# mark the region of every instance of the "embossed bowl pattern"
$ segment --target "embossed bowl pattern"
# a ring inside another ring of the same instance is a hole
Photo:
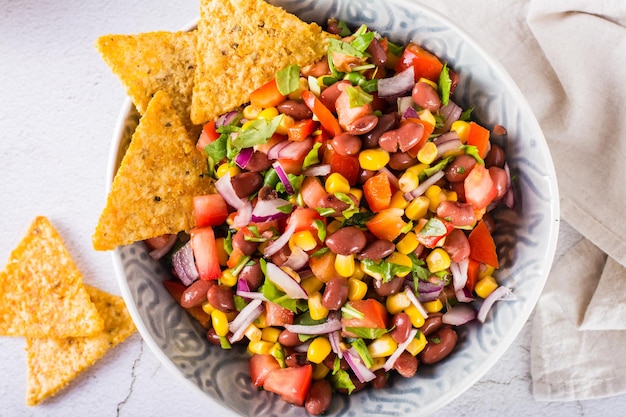
[[[336,17],[354,24],[364,23],[401,44],[414,40],[435,53],[459,73],[460,81],[454,100],[464,108],[475,106],[473,116],[487,126],[504,125],[508,132],[507,140],[501,143],[507,154],[516,185],[517,205],[515,211],[501,211],[496,218],[500,227],[496,237],[502,264],[497,276],[500,283],[513,288],[518,300],[497,302],[484,325],[471,323],[460,330],[458,347],[450,358],[432,367],[421,366],[415,378],[392,378],[382,390],[365,390],[351,396],[335,396],[328,416],[418,416],[430,414],[461,394],[482,376],[504,353],[529,317],[543,288],[553,259],[558,232],[559,216],[558,195],[555,172],[545,139],[525,100],[503,68],[466,34],[442,16],[423,6],[407,0],[272,0],[278,5],[308,21],[324,22],[328,17]],[[160,283],[170,277],[170,272],[148,256],[146,248],[140,243],[118,248],[113,253],[113,260],[122,294],[145,342],[171,372],[182,379],[188,386],[242,416],[277,416],[294,417],[307,415],[304,409],[286,404],[270,393],[258,391],[249,381],[247,355],[244,349],[222,350],[207,343],[204,330],[179,307]],[[112,179],[138,121],[138,114],[128,100],[121,111],[110,153],[108,179]]]

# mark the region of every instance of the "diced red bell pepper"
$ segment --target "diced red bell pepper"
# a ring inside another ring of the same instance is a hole
[[[384,239],[392,241],[400,235],[402,230],[407,224],[402,218],[404,211],[399,208],[388,208],[379,212],[366,223],[366,226],[370,232],[380,239]]]
[[[318,127],[318,122],[311,119],[304,119],[296,122],[291,126],[287,128],[289,140],[298,142],[302,141],[312,134]]]
[[[320,122],[323,129],[327,130],[333,137],[342,133],[342,129],[337,120],[330,110],[309,90],[304,90],[301,95],[304,102],[314,114]]]
[[[287,98],[281,94],[279,90],[275,79],[271,80],[251,93],[250,97],[250,101],[253,106],[260,108],[264,108],[273,107],[283,102]]]
[[[220,135],[217,131],[215,125],[215,121],[211,121],[204,125],[201,133],[197,143],[196,144],[197,149],[203,152],[206,146],[218,139]]]
[[[412,65],[415,71],[414,74],[416,82],[423,77],[435,82],[439,82],[438,81],[443,65],[438,57],[426,50],[416,43],[410,42],[406,47],[396,65],[395,69],[398,73],[403,71]]]
[[[470,259],[484,263],[495,268],[499,267],[498,259],[495,242],[484,221],[479,221],[469,235],[468,239],[470,246]]]
[[[467,141],[467,145],[477,146],[478,153],[481,158],[485,158],[490,148],[490,134],[489,130],[473,121],[469,123],[469,128]]]

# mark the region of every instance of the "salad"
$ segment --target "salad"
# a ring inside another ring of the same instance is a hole
[[[446,63],[414,42],[402,47],[363,25],[352,31],[344,22],[330,19],[326,30],[339,36],[329,42],[327,58],[307,67],[290,66],[277,73],[275,78],[251,94],[250,102],[204,125],[196,146],[205,152],[217,193],[194,197],[195,228],[188,233],[149,239],[153,257],[168,259],[176,279],[164,283],[176,300],[206,327],[208,340],[226,350],[243,343],[250,354],[250,375],[253,386],[281,395],[282,399],[318,415],[327,410],[335,393],[351,394],[366,387],[381,388],[394,373],[408,378],[419,374],[418,367],[434,365],[456,350],[457,328],[473,320],[484,322],[494,301],[512,296],[510,288],[499,286],[494,276],[499,264],[493,234],[495,226],[490,210],[515,203],[504,149],[491,141],[491,137],[507,133],[500,125],[491,131],[472,120],[471,109],[462,109],[452,100],[460,78]]]

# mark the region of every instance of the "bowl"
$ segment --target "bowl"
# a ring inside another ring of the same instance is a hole
[[[539,126],[524,98],[505,70],[462,30],[437,13],[415,2],[399,0],[271,0],[306,21],[324,22],[332,16],[354,24],[364,23],[402,45],[413,39],[446,61],[460,76],[459,87],[455,93],[455,101],[464,108],[475,105],[473,116],[485,126],[504,125],[508,133],[507,140],[499,144],[505,149],[512,172],[516,179],[516,209],[498,212],[499,228],[495,237],[502,265],[497,275],[500,284],[513,288],[517,300],[497,302],[485,324],[471,323],[462,327],[456,351],[445,360],[431,367],[421,366],[414,378],[392,378],[384,389],[376,390],[368,389],[349,396],[335,395],[327,414],[337,416],[417,416],[428,415],[453,400],[483,376],[503,354],[518,334],[530,315],[544,286],[555,252],[559,221],[558,193],[555,172],[548,148]],[[253,388],[248,373],[248,356],[244,349],[225,351],[207,343],[204,330],[179,307],[162,285],[163,280],[170,278],[170,272],[148,256],[145,245],[138,243],[116,249],[113,253],[113,260],[120,288],[132,316],[146,343],[172,374],[182,379],[188,386],[242,416],[307,416],[305,410],[278,400],[278,396]],[[111,148],[108,177],[111,181],[138,121],[138,115],[128,99],[121,111]]]

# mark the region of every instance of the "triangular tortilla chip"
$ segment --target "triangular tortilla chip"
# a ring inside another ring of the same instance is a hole
[[[129,96],[140,114],[145,114],[149,102],[156,92],[160,90],[166,91],[172,100],[172,104],[182,122],[191,131],[193,127],[190,118],[190,113],[194,74],[196,63],[195,52],[197,32],[171,32],[159,31],[131,35],[113,34],[100,37],[96,42],[96,47],[104,60],[118,77],[125,87]]]
[[[278,7],[270,5],[262,0],[202,0],[198,32],[196,67],[192,100],[191,119],[195,124],[203,124],[230,110],[248,101],[250,93],[272,79],[278,71],[292,64],[303,66],[313,63],[325,55],[328,45],[327,38],[331,35],[323,31],[316,23],[308,24]]]
[[[37,405],[46,398],[54,395],[82,372],[104,356],[106,352],[126,339],[136,331],[134,324],[121,297],[115,296],[95,288],[86,286],[88,292],[99,313],[104,319],[104,330],[95,336],[88,337],[59,339],[55,338],[27,338],[27,346],[28,366],[26,403],[30,406]]]
[[[56,337],[89,336],[102,331],[103,322],[85,289],[82,282],[82,276],[67,250],[59,234],[45,217],[41,216],[35,219],[25,236],[11,254],[4,271],[0,272],[0,335],[11,336],[42,337]]]
[[[195,224],[193,213],[193,196],[207,194],[214,190],[212,180],[207,174],[207,160],[191,140],[172,107],[168,94],[160,90],[154,96],[134,133],[128,149],[114,178],[111,190],[93,236],[93,247],[97,250],[109,250],[119,246],[166,234],[172,234],[193,228]]]

